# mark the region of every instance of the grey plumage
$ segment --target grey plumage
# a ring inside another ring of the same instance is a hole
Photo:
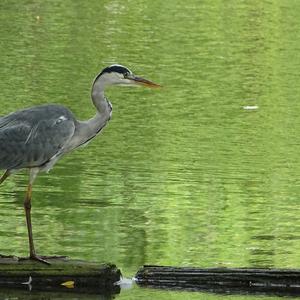
[[[37,106],[14,112],[0,118],[0,169],[6,170],[0,179],[0,184],[13,173],[18,170],[24,168],[29,168],[29,182],[24,204],[28,232],[30,257],[32,259],[47,263],[44,259],[36,255],[33,240],[31,221],[31,204],[32,186],[37,174],[41,171],[47,171],[65,154],[87,143],[97,135],[105,126],[111,117],[112,109],[112,105],[104,95],[104,89],[110,85],[143,85],[151,87],[157,87],[159,86],[145,79],[134,76],[132,72],[127,68],[120,65],[113,65],[103,69],[95,79],[92,86],[92,101],[96,109],[96,113],[94,117],[86,121],[81,121],[77,120],[69,109],[61,105],[50,104]]]
[[[55,156],[62,154],[64,147],[73,136],[78,123],[70,110],[60,105],[41,105],[12,113],[0,119],[0,169],[14,169],[40,167],[44,165],[48,162]]]

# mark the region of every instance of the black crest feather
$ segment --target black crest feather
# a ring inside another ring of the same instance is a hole
[[[112,65],[110,66],[109,66],[103,69],[99,75],[100,76],[104,74],[105,73],[109,73],[114,72],[122,74],[126,74],[131,73],[131,71],[125,67],[120,65]]]

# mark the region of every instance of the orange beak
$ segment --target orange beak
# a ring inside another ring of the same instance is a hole
[[[134,76],[130,79],[136,84],[145,86],[151,88],[159,88],[162,86],[160,85],[148,80],[141,77]]]

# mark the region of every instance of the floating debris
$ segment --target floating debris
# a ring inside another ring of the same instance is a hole
[[[251,106],[249,105],[247,106],[243,106],[243,109],[248,110],[255,110],[259,108],[259,107],[255,105]]]
[[[74,284],[75,282],[71,280],[72,281],[67,281],[63,283],[60,284],[68,288],[74,288]]]

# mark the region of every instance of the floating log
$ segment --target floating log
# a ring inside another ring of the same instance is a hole
[[[114,264],[101,264],[94,262],[88,262],[80,260],[74,260],[66,258],[55,258],[47,259],[50,265],[27,259],[22,261],[16,257],[10,257],[0,256],[0,288],[23,288],[36,290],[69,291],[85,292],[96,291],[102,293],[119,293],[119,288],[115,283],[121,279],[121,271]]]
[[[222,293],[272,294],[283,295],[300,295],[300,270],[292,269],[262,269],[240,268],[209,268],[205,269],[201,268],[173,267],[165,266],[143,266],[137,273],[135,277],[138,285],[156,288],[177,289],[195,291],[206,291]]]

